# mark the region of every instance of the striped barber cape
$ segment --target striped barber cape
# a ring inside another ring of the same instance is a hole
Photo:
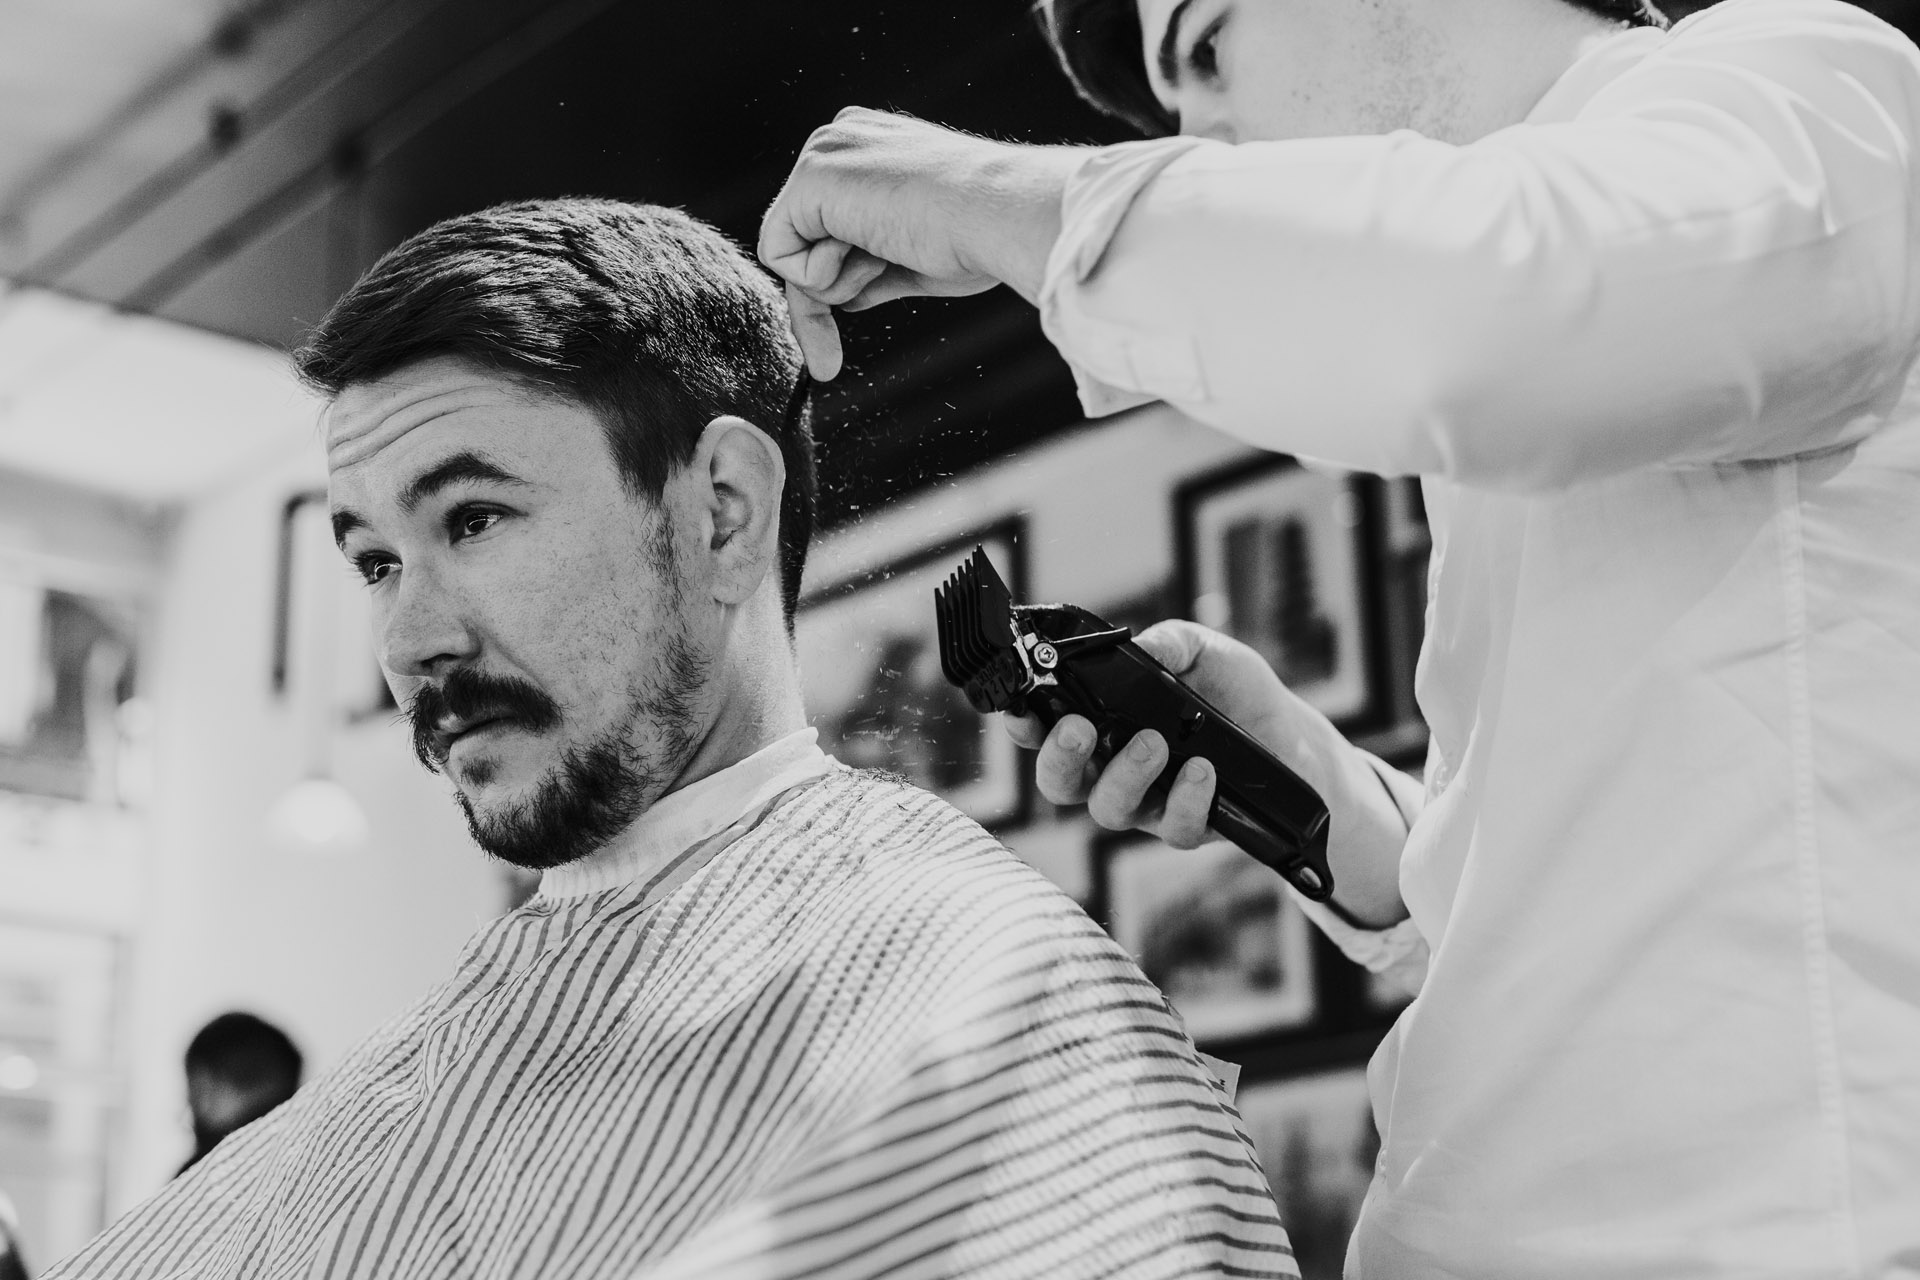
[[[835,766],[805,741],[820,767],[671,857],[644,880],[565,895],[551,871],[535,899],[480,929],[451,977],[278,1110],[238,1135],[51,1272],[48,1280],[594,1280],[707,1277],[1133,1277],[1298,1275],[1271,1197],[1237,1117],[1156,988],[1069,899],[947,804],[892,777]]]

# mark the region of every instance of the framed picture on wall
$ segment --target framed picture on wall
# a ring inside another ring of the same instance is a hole
[[[1315,1017],[1316,1005],[1310,926],[1276,874],[1232,844],[1221,842],[1179,851],[1142,832],[1102,833],[1095,841],[1095,915],[1181,1014],[1194,1041],[1204,1046],[1256,1038],[1303,1026]]]
[[[944,679],[938,655],[933,593],[976,545],[983,547],[1017,599],[1023,598],[1024,578],[1020,521],[1009,519],[935,546],[923,548],[859,576],[810,593],[801,600],[795,625],[804,702],[823,749],[849,766],[889,769],[936,793],[984,826],[1002,826],[1023,821],[1029,805],[1018,749],[998,724],[974,711],[962,692]]]
[[[1370,558],[1365,492],[1359,478],[1307,471],[1289,458],[1273,454],[1188,482],[1175,492],[1183,603],[1193,619],[1242,640],[1261,654],[1294,692],[1344,728],[1362,727],[1379,719],[1383,710],[1373,638],[1375,611],[1368,586]]]
[[[316,490],[294,494],[282,505],[271,674],[274,694],[318,697],[328,723],[354,723],[376,718],[390,721],[398,710],[374,653],[369,594],[340,555],[332,534],[325,492]],[[302,683],[319,687],[300,690]]]
[[[0,788],[44,796],[109,803],[119,798],[119,753],[122,742],[121,708],[134,694],[141,617],[134,602],[68,591],[29,578],[0,573]]]
[[[1363,1068],[1354,1067],[1282,1080],[1242,1081],[1236,1101],[1290,1237],[1303,1280],[1340,1280],[1347,1245],[1371,1178],[1379,1147]]]

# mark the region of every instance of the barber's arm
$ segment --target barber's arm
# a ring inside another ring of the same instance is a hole
[[[1648,466],[1779,457],[1858,441],[1897,392],[1919,325],[1912,173],[1911,46],[1869,18],[1811,23],[1795,42],[1715,41],[1709,16],[1610,84],[1570,122],[1514,126],[1462,147],[1411,135],[1238,145],[1180,139],[1107,150],[1076,171],[1063,196],[1063,229],[1040,300],[1044,324],[1091,396],[1167,399],[1194,417],[1259,444],[1360,469],[1445,476],[1470,485],[1512,490],[1549,488]]]
[[[1649,465],[1778,457],[1853,442],[1873,427],[1920,330],[1920,264],[1916,264],[1911,46],[1883,25],[1835,6],[1779,19],[1800,28],[1789,42],[1717,37],[1713,13],[1613,82],[1569,123],[1518,125],[1462,147],[1411,135],[1240,144],[1175,139],[1096,150],[1011,147],[876,113],[854,113],[817,134],[762,228],[761,255],[826,322],[825,304],[861,306],[912,292],[963,292],[1003,281],[1038,301],[1048,334],[1075,369],[1094,412],[1157,398],[1259,445],[1376,472],[1437,474],[1495,489],[1545,488]]]

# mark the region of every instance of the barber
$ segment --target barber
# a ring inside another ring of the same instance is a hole
[[[1920,130],[1920,55],[1900,32],[1837,0],[1730,0],[1675,25],[1628,0],[1042,0],[1045,29],[1080,92],[1152,139],[1103,148],[1013,146],[856,108],[815,132],[763,224],[761,260],[785,279],[811,371],[828,379],[840,363],[833,311],[1007,285],[1035,304],[1093,416],[1156,400],[1260,447],[1381,474],[1421,476],[1436,543],[1419,699],[1434,736],[1423,789],[1348,744],[1245,647],[1189,623],[1162,623],[1141,642],[1321,788],[1333,811],[1337,913],[1304,904],[1351,957],[1421,982],[1368,1073],[1384,1146],[1347,1262],[1358,1277],[1885,1277],[1920,1273],[1920,390],[1910,376],[1920,344],[1919,195],[1912,156]],[[1186,847],[1204,839],[1211,769],[1190,763],[1161,807],[1146,798],[1168,748],[1149,732],[1101,766],[1086,721],[1067,717],[1042,740],[1026,725],[1043,794]]]

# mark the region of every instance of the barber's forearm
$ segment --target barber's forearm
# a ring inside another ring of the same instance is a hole
[[[1068,180],[1092,149],[1075,147],[1003,146],[983,153],[951,216],[961,225],[967,253],[982,273],[1001,281],[1031,303],[1037,301],[1048,259],[1061,232],[1061,202]]]
[[[1329,866],[1335,881],[1334,903],[1355,923],[1370,928],[1385,928],[1407,918],[1408,912],[1399,892],[1399,868],[1406,840],[1418,803],[1417,784],[1399,774],[1406,785],[1396,797],[1389,779],[1397,772],[1378,765],[1368,754],[1348,745],[1340,751],[1333,775],[1322,783],[1322,795],[1330,810]]]
[[[1903,135],[1820,131],[1820,160],[1848,179],[1815,196],[1778,174],[1818,166],[1801,155],[1808,136],[1765,123],[1797,119],[1797,106],[1710,121],[1595,120],[1580,131],[1520,130],[1464,148],[1406,135],[1233,145],[1177,140],[1110,149],[1075,175],[1064,198],[1063,271],[1040,298],[1046,331],[1079,374],[1116,399],[1149,395],[1260,446],[1386,474],[1445,474],[1465,484],[1516,491],[1548,488],[1651,465],[1776,456],[1856,438],[1900,361],[1862,357],[1911,348],[1909,296],[1920,269],[1904,247],[1905,207],[1874,194],[1905,187]]]

